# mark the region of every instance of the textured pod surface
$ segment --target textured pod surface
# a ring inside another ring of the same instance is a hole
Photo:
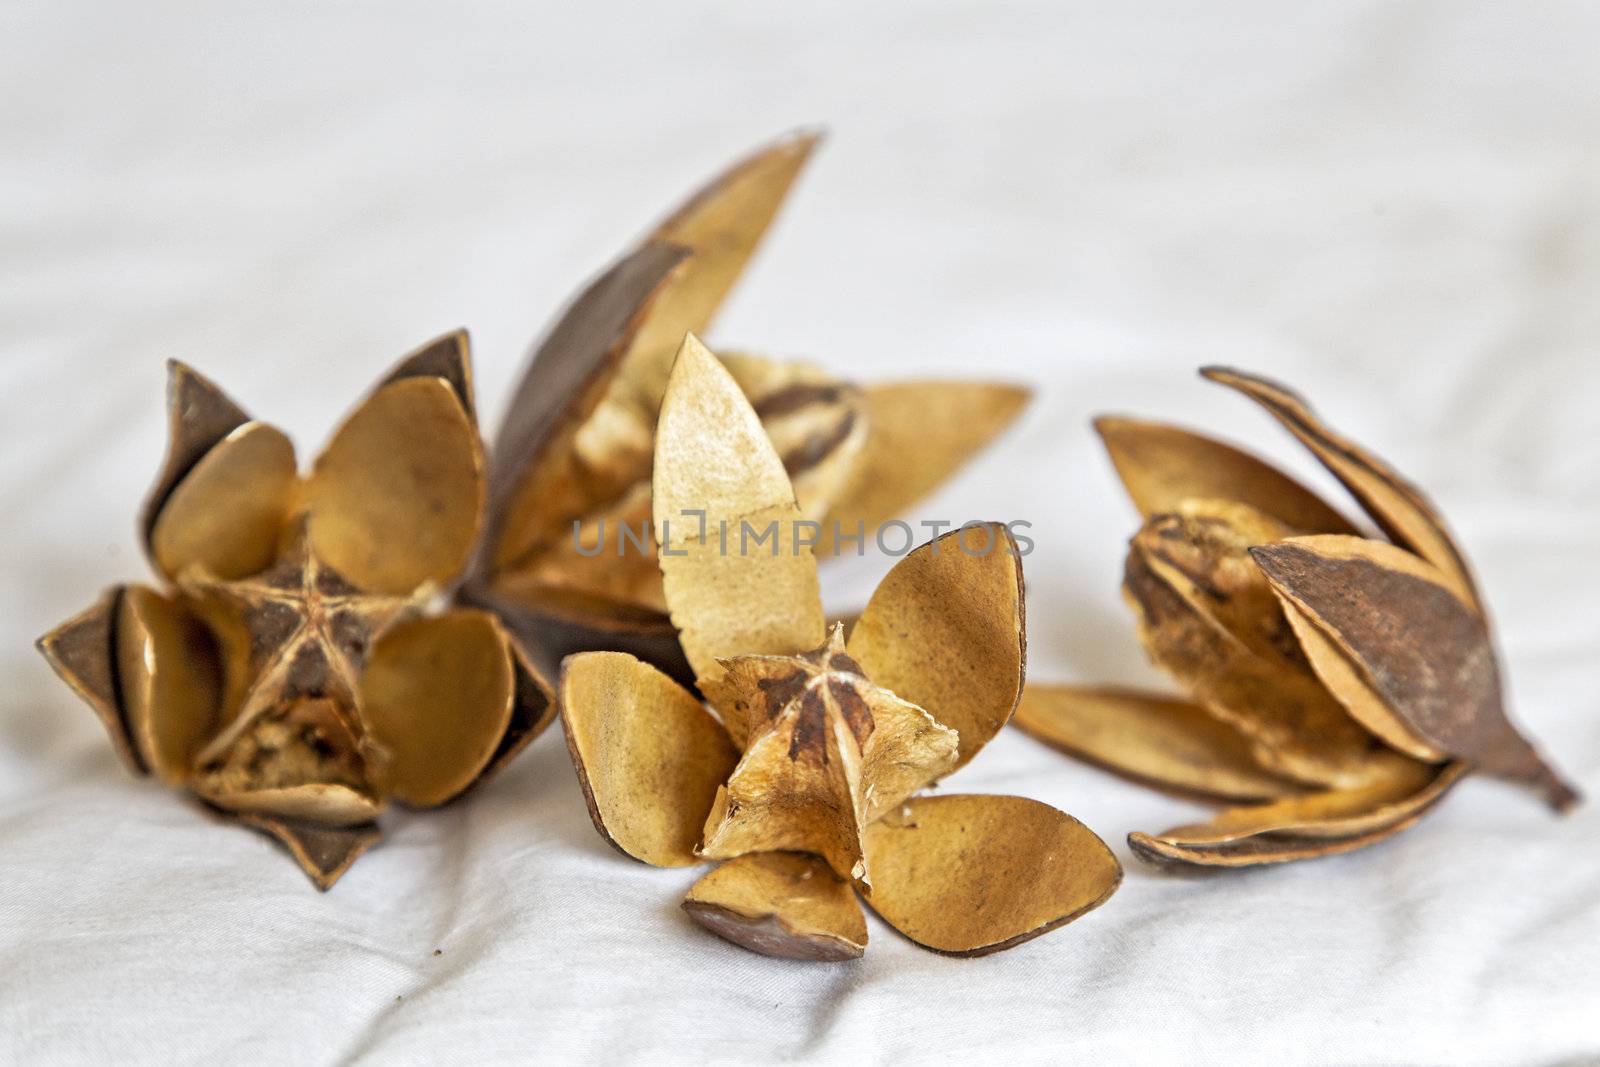
[[[868,936],[864,915],[850,884],[836,876],[820,858],[797,853],[769,852],[748,854],[719,865],[692,886],[681,906],[694,920],[725,939],[764,955],[803,960],[840,961],[859,958],[865,950]]]

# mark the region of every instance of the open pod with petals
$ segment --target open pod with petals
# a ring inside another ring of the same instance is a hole
[[[1046,805],[1017,797],[917,795],[970,760],[1008,722],[1023,687],[1025,644],[1021,565],[1015,543],[999,523],[965,528],[919,547],[892,568],[849,633],[825,621],[804,513],[784,461],[732,372],[690,335],[683,343],[667,380],[656,433],[651,506],[666,605],[702,698],[648,663],[621,652],[589,652],[566,657],[558,690],[566,738],[595,827],[619,852],[661,867],[720,861],[687,895],[685,911],[712,931],[755,952],[832,961],[860,956],[868,936],[857,893],[889,924],[923,946],[955,955],[994,952],[1053,929],[1102,903],[1120,883],[1121,867],[1103,843],[1076,820]]]
[[[1129,836],[1134,853],[1159,864],[1196,867],[1251,866],[1340,853],[1380,841],[1412,825],[1470,770],[1529,785],[1559,811],[1577,802],[1577,794],[1509,722],[1488,618],[1464,556],[1428,498],[1376,456],[1327,427],[1297,393],[1269,380],[1229,369],[1207,368],[1203,376],[1238,390],[1271,413],[1345,486],[1388,540],[1364,535],[1353,522],[1281,471],[1230,445],[1173,425],[1106,417],[1095,424],[1144,524],[1131,540],[1123,586],[1150,658],[1187,689],[1187,700],[1123,690],[1034,685],[1016,712],[1019,727],[1070,753],[1156,787],[1222,802],[1245,802],[1199,824]]]
[[[672,361],[686,333],[703,334],[748,264],[820,137],[805,131],[777,141],[741,160],[702,187],[574,299],[535,348],[491,452],[486,538],[463,592],[468,601],[494,609],[532,649],[552,662],[571,651],[605,649],[632,652],[686,681],[692,678],[670,619],[653,540],[650,479],[656,424]],[[803,517],[819,524],[818,555],[832,554],[836,534],[872,536],[878,526],[930,492],[1011,422],[1028,398],[1022,387],[984,382],[924,381],[855,386],[810,363],[724,353],[720,358],[752,406],[783,463]]]
[[[128,768],[191,791],[215,810],[280,839],[319,887],[327,889],[378,836],[376,820],[390,800],[425,808],[447,803],[490,775],[553,720],[554,696],[493,614],[470,608],[431,612],[428,602],[464,569],[475,547],[484,507],[484,460],[475,420],[466,334],[454,332],[405,357],[349,415],[305,474],[283,432],[250,416],[205,378],[180,363],[169,367],[169,454],[140,520],[144,544],[161,584],[116,586],[89,609],[39,640],[50,665],[97,711]]]

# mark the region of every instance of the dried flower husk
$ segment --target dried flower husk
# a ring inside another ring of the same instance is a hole
[[[498,611],[532,650],[551,663],[573,650],[612,649],[636,654],[688,682],[695,674],[676,643],[650,533],[652,455],[659,411],[670,368],[686,333],[703,334],[753,255],[820,137],[807,130],[757,150],[706,184],[573,302],[534,352],[493,449],[486,542],[464,590],[465,599]],[[1019,386],[973,382],[910,382],[858,388],[810,364],[725,352],[722,357],[776,446],[804,519],[822,524],[818,555],[833,554],[835,524],[847,535],[874,528],[934,489],[1013,420],[1028,396]]]
[[[1121,872],[1099,839],[1054,809],[1017,798],[964,796],[936,832],[884,836],[879,828],[922,803],[914,795],[966,761],[1008,720],[1021,690],[1025,647],[1021,573],[1016,546],[1000,523],[948,534],[912,552],[890,572],[846,641],[842,624],[825,627],[812,554],[804,543],[778,551],[720,539],[720,521],[756,519],[782,532],[801,512],[783,463],[733,374],[692,335],[685,339],[669,377],[657,430],[652,494],[667,604],[715,717],[661,672],[624,654],[595,652],[567,657],[560,694],[569,745],[597,831],[627,854],[666,866],[701,857],[726,861],[693,888],[683,906],[703,926],[754,951],[801,958],[852,959],[865,947],[865,928],[848,890],[879,893],[872,842],[879,839],[895,879],[880,914],[910,936],[945,952],[993,951],[1053,928],[1105,900]],[[920,932],[936,908],[968,916],[956,931]],[[705,515],[682,531],[674,519],[690,508]],[[921,693],[927,704],[908,699],[901,685]]]
[[[1108,451],[1145,523],[1131,544],[1124,584],[1150,655],[1191,693],[1192,703],[1120,692],[1121,722],[1107,726],[1112,709],[1090,691],[1050,688],[1025,701],[1019,720],[1042,739],[1131,777],[1214,800],[1248,799],[1240,788],[1241,750],[1270,781],[1292,782],[1293,789],[1265,803],[1225,809],[1206,822],[1128,838],[1137,855],[1163,865],[1228,868],[1313,858],[1365,847],[1411,826],[1472,769],[1533,786],[1560,810],[1578,797],[1507,719],[1491,633],[1466,560],[1431,502],[1383,461],[1329,428],[1289,388],[1240,371],[1207,367],[1202,375],[1238,390],[1265,407],[1336,476],[1391,541],[1362,537],[1340,514],[1283,473],[1237,448],[1184,429],[1130,419],[1096,420]],[[1197,711],[1227,730],[1200,726]]]
[[[253,420],[215,385],[182,364],[171,364],[168,389],[171,436],[168,456],[140,520],[147,551],[166,587],[116,586],[91,609],[41,638],[38,646],[57,672],[96,710],[129,768],[191,791],[225,816],[278,838],[317,885],[326,890],[378,837],[374,821],[391,799],[424,808],[448,802],[488,777],[553,719],[554,695],[495,616],[468,608],[429,615],[424,605],[469,562],[484,506],[483,456],[475,425],[467,338],[460,332],[441,337],[404,358],[350,414],[303,479],[297,472],[292,445],[277,429]]]

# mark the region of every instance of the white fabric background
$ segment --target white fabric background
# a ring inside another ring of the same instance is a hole
[[[0,556],[5,570],[0,699],[0,1060],[229,1062],[887,1059],[1398,1063],[1600,1063],[1600,802],[1559,821],[1515,789],[1471,780],[1410,834],[1347,857],[1230,877],[1158,878],[1130,860],[1122,835],[1186,820],[1199,809],[1113,780],[1008,732],[949,788],[1023,793],[1071,810],[1111,842],[1130,869],[1119,895],[1079,924],[1000,956],[962,962],[920,951],[874,920],[866,959],[844,967],[757,958],[703,933],[676,910],[693,872],[655,870],[620,859],[592,831],[556,730],[470,803],[436,815],[391,818],[389,839],[324,896],[267,839],[209,821],[181,797],[122,773],[92,716],[50,674],[29,643],[112,580],[144,575],[131,520],[163,449],[163,360],[187,359],[310,449],[378,373],[410,346],[460,323],[473,329],[482,407],[497,413],[526,345],[562,300],[689,188],[752,145],[797,124],[827,122],[834,134],[713,339],[821,359],[864,378],[980,373],[1035,382],[1039,399],[1016,431],[923,509],[924,517],[1030,519],[1030,674],[1037,679],[1151,681],[1116,589],[1131,514],[1086,426],[1091,412],[1114,409],[1188,421],[1255,445],[1328,485],[1261,412],[1192,374],[1202,362],[1234,362],[1298,384],[1332,420],[1431,489],[1470,548],[1498,618],[1520,718],[1592,796],[1599,795],[1600,369],[1600,14],[1591,4],[954,5],[873,13],[850,4],[570,6],[100,4],[53,1],[0,6]],[[859,603],[888,563],[870,559],[828,572],[836,605]]]

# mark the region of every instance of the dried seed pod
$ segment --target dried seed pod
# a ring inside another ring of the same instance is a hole
[[[983,955],[1009,948],[1056,928],[1103,904],[1121,883],[1122,867],[1097,836],[1073,818],[1039,802],[1008,796],[953,795],[912,799],[901,818],[881,820],[868,830],[867,851],[876,879],[866,899],[876,913],[908,938],[936,951],[959,956]],[[979,907],[951,906],[955,901],[982,901]]]
[[[863,913],[848,882],[839,878],[817,857],[796,852],[749,853],[719,865],[693,885],[681,906],[694,920],[727,940],[764,955],[802,960],[839,961],[859,958],[865,950],[868,935]]]
[[[1541,789],[1553,809],[1565,810],[1579,798],[1507,719],[1495,653],[1483,617],[1459,598],[1445,573],[1400,548],[1357,538],[1323,536],[1295,539],[1255,548],[1252,554],[1277,591],[1325,634],[1358,668],[1367,687],[1395,717],[1432,748],[1468,760],[1487,773]]]
[[[172,436],[168,457],[140,524],[153,562],[175,585],[167,591],[123,586],[40,641],[40,648],[64,679],[94,707],[132,768],[186,788],[217,809],[282,841],[318,886],[325,889],[378,837],[373,821],[391,798],[427,805],[449,800],[494,771],[552,719],[553,695],[491,616],[471,611],[419,618],[423,605],[467,562],[483,508],[482,454],[474,421],[466,337],[456,332],[405,356],[345,422],[304,482],[296,479],[293,449],[280,432],[251,418],[211,383],[174,363],[168,390]]]
[[[1250,743],[1243,734],[1203,708],[1190,702],[1126,689],[1074,687],[1034,684],[1027,686],[1015,714],[1016,725],[1034,737],[1079,758],[1148,785],[1186,795],[1225,800],[1264,800],[1297,795],[1303,787],[1268,772],[1254,759]]]

